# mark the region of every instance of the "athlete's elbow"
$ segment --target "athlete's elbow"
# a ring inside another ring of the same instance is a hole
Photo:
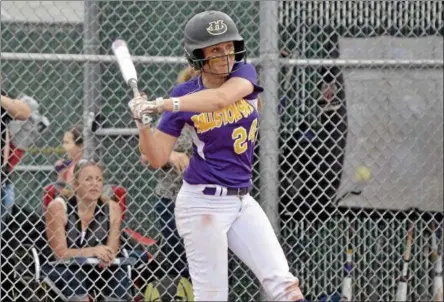
[[[159,160],[153,160],[155,161],[151,161],[147,164],[153,169],[160,169],[166,164]]]
[[[142,153],[141,154],[141,162],[145,165],[151,169],[159,169],[166,165],[167,162],[168,161],[162,158],[151,158],[146,155]]]
[[[140,155],[141,153],[140,159],[143,164],[152,169],[157,169],[161,168],[166,165],[166,164],[168,160],[168,156],[159,150],[144,147],[141,143],[139,146]]]

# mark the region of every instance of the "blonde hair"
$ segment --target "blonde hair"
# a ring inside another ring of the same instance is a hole
[[[200,72],[195,70],[194,69],[192,66],[188,66],[186,67],[180,71],[176,79],[176,84],[178,84],[189,81],[191,79],[196,76],[200,74]]]
[[[82,159],[75,165],[73,177],[74,177],[74,182],[78,182],[78,177],[80,173],[85,167],[92,166],[98,167],[101,171],[103,175],[104,173],[104,166],[100,163],[93,160],[90,160]],[[75,191],[71,186],[67,186],[61,190],[60,194],[63,198],[68,199],[74,196],[75,195]],[[102,193],[99,199],[102,203],[105,203],[111,199],[107,196],[103,194]]]
[[[261,97],[258,94],[257,98],[258,102],[257,103],[257,108],[259,115],[262,111],[263,105],[263,101]]]

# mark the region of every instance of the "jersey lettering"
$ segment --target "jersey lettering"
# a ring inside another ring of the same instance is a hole
[[[240,100],[224,109],[214,112],[208,113],[202,113],[192,116],[191,119],[193,122],[198,134],[201,134],[228,124],[232,124],[237,122],[243,118],[247,118],[248,116],[254,112],[254,108],[248,102],[244,100]]]

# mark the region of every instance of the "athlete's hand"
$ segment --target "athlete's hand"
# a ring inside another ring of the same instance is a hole
[[[164,99],[162,98],[157,98],[153,101],[147,101],[142,112],[142,113],[153,114],[158,113],[162,113],[164,110]]]
[[[189,164],[190,159],[189,158],[186,154],[181,152],[177,152],[173,151],[170,156],[169,159],[169,163],[170,163],[175,166],[175,167],[179,173],[183,173]]]
[[[152,107],[151,102],[147,101],[147,97],[144,93],[132,99],[128,104],[134,119],[145,126],[148,126],[152,121],[152,117],[150,116],[152,112],[151,107]]]
[[[133,118],[138,119],[140,119],[141,115],[142,112],[147,105],[148,102],[147,99],[146,95],[142,95],[142,94],[132,99],[131,100],[128,104],[129,107],[133,116]]]

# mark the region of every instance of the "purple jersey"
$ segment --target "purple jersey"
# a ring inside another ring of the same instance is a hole
[[[190,127],[192,131],[193,145],[193,156],[184,174],[184,180],[191,184],[214,184],[234,188],[251,187],[253,152],[258,126],[257,95],[264,90],[257,83],[257,74],[253,65],[245,63],[236,63],[229,78],[240,77],[249,80],[254,86],[254,91],[249,95],[229,106],[219,111],[209,113],[185,112],[164,112],[158,127],[159,130],[172,136],[179,137],[184,127]],[[169,97],[179,97],[206,89],[203,85],[200,76],[186,82],[175,86]]]

